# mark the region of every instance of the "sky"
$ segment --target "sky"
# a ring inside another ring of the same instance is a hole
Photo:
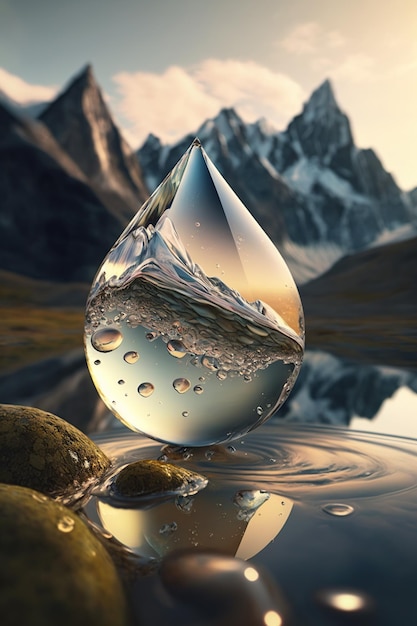
[[[327,78],[331,80],[339,106],[349,116],[356,145],[363,148],[371,147],[404,190],[417,186],[417,0],[164,0],[0,0],[0,89],[21,103],[53,98],[88,62],[92,64],[96,79],[103,90],[116,122],[133,148],[138,148],[151,131],[168,144],[197,129],[204,120],[215,116],[223,106],[234,106],[245,121],[252,121],[264,117],[279,130],[283,130],[315,89]]]

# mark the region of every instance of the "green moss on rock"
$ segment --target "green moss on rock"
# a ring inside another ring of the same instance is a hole
[[[98,624],[102,626],[126,626],[129,622],[125,595],[115,567],[105,548],[78,516],[69,509],[38,492],[23,487],[1,484],[0,490],[0,611],[2,626],[14,626],[18,624],[36,626],[76,626]]]
[[[86,435],[64,420],[52,414],[36,408],[2,404],[0,408],[0,482],[28,487],[65,500],[70,500],[74,494],[81,493],[92,483],[103,474],[110,464],[109,459]]]
[[[129,465],[122,469],[115,479],[114,486],[116,494],[127,497],[131,497],[168,492],[183,492],[194,493],[206,485],[207,480],[199,475],[183,468],[167,463],[155,460],[140,460]]]

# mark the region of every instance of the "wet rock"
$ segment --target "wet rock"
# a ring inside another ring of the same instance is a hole
[[[79,626],[83,624],[99,624],[103,626],[125,626],[129,624],[127,608],[124,592],[114,565],[105,548],[75,513],[41,493],[23,487],[1,484],[0,490],[0,611],[2,626],[29,624],[33,626]]]
[[[0,405],[0,482],[28,487],[62,500],[69,501],[81,496],[89,486],[94,483],[110,465],[109,459],[90,439],[75,427],[53,414],[31,407],[8,405]]]
[[[155,460],[140,460],[129,465],[122,469],[115,479],[114,486],[115,494],[125,497],[135,497],[170,492],[175,492],[192,495],[207,485],[207,480],[203,477],[195,473],[180,467],[167,463]]]

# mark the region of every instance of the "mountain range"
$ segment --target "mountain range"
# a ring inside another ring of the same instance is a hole
[[[356,147],[348,118],[339,107],[329,80],[320,85],[284,131],[275,131],[264,119],[247,125],[234,109],[225,109],[174,145],[165,145],[152,134],[136,152],[125,142],[89,66],[76,76],[53,102],[41,106],[36,119],[0,98],[0,216],[2,243],[0,250],[0,289],[9,307],[16,303],[31,308],[30,296],[15,297],[13,285],[23,294],[39,294],[36,307],[83,307],[88,286],[98,266],[130,218],[198,136],[206,152],[285,257],[299,285],[306,315],[307,347],[331,352],[345,360],[370,366],[387,364],[415,371],[417,347],[417,300],[414,287],[417,279],[417,189],[407,193],[399,188],[373,150]],[[19,370],[7,366],[0,378],[1,402],[34,401],[50,410],[77,411],[101,414],[80,351]],[[304,379],[317,380],[308,374],[314,361],[310,358]],[[74,400],[74,392],[81,394],[86,409]]]

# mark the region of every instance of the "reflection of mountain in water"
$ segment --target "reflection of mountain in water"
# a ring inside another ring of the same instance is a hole
[[[324,352],[307,351],[297,382],[289,398],[275,418],[302,423],[313,423],[339,425],[348,425],[355,415],[371,419],[377,414],[384,401],[389,398],[401,387],[407,387],[417,393],[417,374],[406,370],[368,365],[359,365],[336,357]],[[0,378],[0,396],[3,403],[30,404],[57,414],[88,432],[121,426],[109,413],[97,396],[86,367],[84,355],[81,350],[64,356],[46,360]]]
[[[326,352],[306,351],[304,361],[298,380],[287,403],[283,406],[278,415],[286,420],[291,421],[341,425],[349,425],[353,417],[358,416],[371,419],[377,414],[385,400],[389,398],[401,387],[407,387],[417,393],[417,375],[413,372],[392,368],[369,365],[361,365],[340,359]]]

